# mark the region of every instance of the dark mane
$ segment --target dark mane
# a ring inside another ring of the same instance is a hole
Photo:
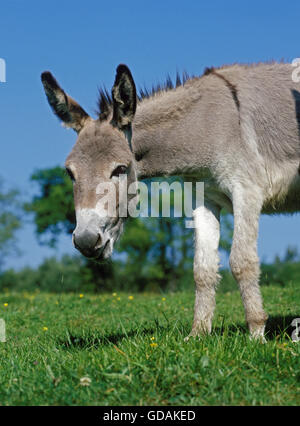
[[[149,90],[145,87],[140,89],[137,95],[138,99],[138,102],[142,102],[144,99],[153,97],[155,94],[168,91],[183,85],[189,80],[190,80],[196,77],[194,75],[190,76],[184,71],[181,77],[177,71],[175,83],[174,84],[169,74],[163,84],[158,84]],[[239,107],[239,102],[237,96],[237,89],[218,71],[237,65],[248,68],[261,66],[262,65],[271,65],[277,63],[275,60],[253,63],[239,63],[227,64],[217,67],[206,67],[202,75],[203,77],[214,73],[217,77],[222,78],[230,90],[238,109]],[[112,109],[113,101],[110,92],[105,87],[99,89],[99,94],[96,112],[100,120],[104,120],[107,119]],[[281,59],[279,63],[288,63],[288,61]]]
[[[158,83],[149,90],[145,87],[140,89],[138,93],[138,102],[141,102],[145,99],[152,97],[158,93],[165,92],[172,90],[180,86],[184,86],[186,82],[195,77],[189,75],[185,72],[182,73],[182,77],[177,71],[175,83],[174,84],[171,78],[168,74],[166,80],[163,84]],[[97,103],[97,108],[96,112],[98,115],[100,120],[106,120],[111,111],[113,102],[112,97],[109,91],[105,87],[99,89],[99,95]]]

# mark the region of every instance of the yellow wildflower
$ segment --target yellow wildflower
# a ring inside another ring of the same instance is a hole
[[[158,344],[153,342],[154,343],[150,343],[150,346],[153,347],[153,348],[158,346]]]
[[[79,297],[82,298],[84,297],[84,294],[80,294]]]
[[[8,303],[4,303],[4,307],[7,307],[8,305]]]
[[[129,300],[133,300],[134,298],[132,295],[128,297]]]
[[[44,326],[43,329],[43,331],[48,331],[48,327]]]

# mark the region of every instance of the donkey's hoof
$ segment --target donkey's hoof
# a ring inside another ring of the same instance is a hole
[[[192,329],[190,333],[184,340],[186,343],[191,338],[196,338],[201,339],[201,338],[210,334],[211,334],[211,322],[205,321],[201,321],[197,323],[194,323]]]
[[[253,327],[250,326],[250,340],[257,341],[264,344],[267,343],[267,342],[264,336],[265,328],[265,324]]]
[[[191,339],[199,340],[205,335],[202,333],[191,333],[186,337],[184,338],[184,342],[188,342]]]
[[[267,342],[267,341],[264,336],[265,335],[251,335],[249,336],[251,341],[253,341],[258,342],[262,344],[266,344]]]
[[[190,339],[191,338],[200,340],[201,338],[210,333],[205,332],[201,330],[192,330],[188,336],[184,338],[184,342],[188,342]]]

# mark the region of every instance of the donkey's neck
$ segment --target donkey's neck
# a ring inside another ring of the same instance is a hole
[[[138,106],[134,122],[132,144],[136,160],[137,170],[139,178],[174,175],[193,174],[195,168],[199,169],[199,165],[204,167],[208,164],[206,159],[197,158],[197,166],[193,162],[191,150],[196,148],[193,144],[195,138],[192,134],[191,130],[193,117],[196,113],[196,107],[200,100],[200,92],[196,86],[198,79],[189,81],[186,85],[170,91],[160,93],[148,99],[143,100]],[[199,134],[197,144],[199,147]]]

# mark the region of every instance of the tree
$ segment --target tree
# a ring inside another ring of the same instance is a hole
[[[5,190],[3,181],[1,178],[0,183],[0,268],[2,267],[5,259],[12,251],[16,250],[16,232],[21,226],[19,207],[18,199],[19,193],[17,190]]]
[[[34,213],[34,220],[36,227],[36,232],[40,242],[54,247],[58,238],[61,233],[71,234],[75,227],[75,215],[73,197],[72,183],[64,170],[60,167],[49,168],[51,169],[37,170],[31,177],[31,181],[38,184],[40,191],[39,195],[33,197],[32,201],[24,205],[25,212]]]

